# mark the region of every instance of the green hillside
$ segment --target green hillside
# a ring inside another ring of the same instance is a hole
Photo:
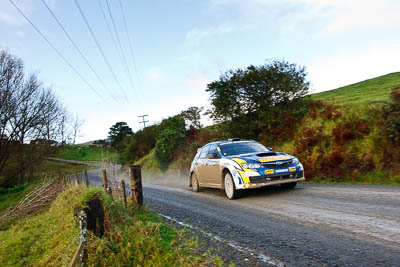
[[[385,75],[360,82],[346,86],[331,90],[319,93],[314,94],[310,95],[313,100],[319,100],[327,102],[331,102],[333,101],[337,104],[351,104],[356,105],[368,103],[372,101],[385,101],[389,100],[389,93],[392,88],[400,84],[400,72],[396,72]]]

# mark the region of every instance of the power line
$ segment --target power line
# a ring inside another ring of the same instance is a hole
[[[125,93],[125,92],[122,87],[111,66],[105,55],[105,54],[94,33],[83,11],[77,1],[78,0],[74,0],[75,3],[79,11],[79,12],[83,19],[86,25],[100,52],[113,77],[116,83],[123,95],[128,104],[129,103],[130,103],[128,98]]]
[[[143,123],[144,126],[142,127],[145,128],[146,126],[146,122],[150,122],[149,121],[145,121],[145,117],[150,115],[142,115],[138,116],[140,118],[141,116],[142,120],[142,121],[138,123]]]
[[[121,11],[124,24],[124,26],[127,37],[130,50],[130,52],[134,66],[135,70],[138,79],[139,81],[139,71],[138,73],[135,57],[133,52],[133,48],[131,40],[128,29],[124,12],[121,0],[119,0],[119,3]]]
[[[84,60],[91,70],[95,75],[103,86],[108,92],[113,99],[117,102],[119,102],[114,96],[111,92],[109,88],[105,85],[105,83],[89,62],[75,42],[73,41],[72,37],[71,37],[63,26],[54,13],[49,7],[45,1],[46,0],[41,0],[58,24],[64,33],[76,49],[80,55]]]
[[[122,57],[121,52],[118,47],[118,45],[115,39],[108,20],[106,15],[102,3],[101,5],[101,0],[97,0],[99,5],[104,19],[109,33],[113,42],[114,46],[115,49],[118,55],[124,69],[128,77],[128,79],[130,79],[130,75]],[[131,84],[132,86],[132,83]]]
[[[104,99],[97,91],[81,74],[62,54],[49,40],[33,23],[13,1],[14,0],[8,0],[31,25],[37,32],[56,52],[71,69],[80,77],[82,81],[84,81],[92,91],[104,101]]]
[[[129,77],[131,83],[132,89],[134,89],[132,76],[128,65],[127,63],[125,54],[123,49],[121,43],[119,36],[114,19],[109,5],[108,0],[106,0],[106,3],[109,14],[111,19],[115,34],[116,34],[117,40],[120,48],[124,63],[128,71]]]

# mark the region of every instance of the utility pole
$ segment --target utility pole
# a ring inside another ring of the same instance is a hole
[[[140,118],[141,116],[142,120],[140,123],[143,123],[143,130],[146,126],[146,122],[148,122],[150,121],[146,121],[145,118],[145,117],[149,115],[142,115],[138,116]]]

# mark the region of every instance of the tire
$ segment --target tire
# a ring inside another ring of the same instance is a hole
[[[240,196],[238,190],[236,190],[234,182],[232,176],[229,172],[227,172],[224,177],[224,187],[225,193],[227,198],[232,200]]]
[[[297,184],[297,182],[290,182],[292,183],[287,183],[281,184],[281,187],[286,188],[295,188]]]
[[[194,192],[199,192],[200,190],[200,188],[197,177],[196,176],[194,172],[191,176],[191,181],[192,187]]]

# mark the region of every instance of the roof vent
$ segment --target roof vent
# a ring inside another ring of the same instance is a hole
[[[228,139],[228,141],[235,142],[235,141],[239,141],[242,139],[238,138],[231,138],[233,139]]]

